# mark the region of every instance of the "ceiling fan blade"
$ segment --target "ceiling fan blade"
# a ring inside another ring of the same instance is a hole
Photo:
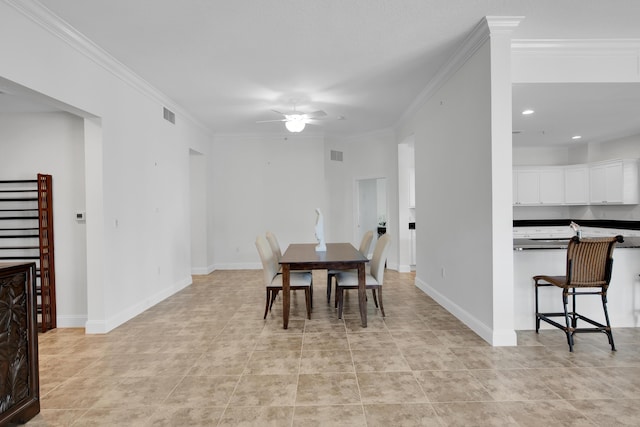
[[[310,119],[315,119],[327,116],[326,112],[322,111],[323,110],[318,110],[318,111],[307,113],[306,112],[305,116]]]
[[[256,123],[260,123],[277,122],[284,122],[288,120],[286,119],[278,119],[276,120],[268,120],[256,121]]]
[[[271,111],[284,116],[285,114],[277,110],[272,109]]]

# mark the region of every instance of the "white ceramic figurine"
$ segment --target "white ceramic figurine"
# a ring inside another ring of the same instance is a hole
[[[316,208],[317,217],[315,227],[315,234],[318,244],[315,249],[318,252],[322,252],[326,251],[326,245],[324,236],[324,232],[323,217],[321,212],[319,208]]]

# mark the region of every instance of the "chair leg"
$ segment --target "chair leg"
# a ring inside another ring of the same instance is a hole
[[[336,286],[336,295],[337,301],[338,315],[338,319],[342,319],[343,309],[344,289],[340,288]]]
[[[572,320],[571,320],[567,309],[568,299],[568,294],[567,290],[563,290],[563,302],[564,312],[566,327],[565,331],[569,347],[570,352],[573,352],[573,335],[571,326]],[[575,312],[575,306],[574,309]]]
[[[378,301],[376,296],[376,292],[375,288],[372,288],[372,294],[374,302],[376,308],[379,308]]]
[[[277,289],[272,289],[271,292],[271,299],[269,307],[269,310],[271,310],[274,302],[279,292],[279,290]]]
[[[311,294],[311,289],[310,287],[306,289],[305,290],[305,300],[307,313],[307,317],[310,321],[311,317],[311,311],[312,307],[311,302],[312,297]]]
[[[536,333],[539,333],[540,325],[540,321],[538,303],[538,291],[539,287],[537,279],[535,282],[535,312],[536,320],[535,318],[536,327],[535,329]]]
[[[266,300],[264,318],[262,319],[266,319],[267,314],[269,310],[270,304],[270,290],[268,287],[266,290]]]
[[[377,290],[380,307],[380,310],[383,317],[386,317],[383,306],[382,289],[382,287],[378,287],[378,290]]]
[[[602,296],[602,301],[603,307],[606,323],[607,328],[605,331],[612,349],[612,351],[616,351],[616,350],[613,338],[612,331],[609,318],[607,306],[607,300],[606,291],[603,291]]]
[[[332,284],[333,274],[328,273],[327,276],[327,292],[326,290],[327,296],[327,302],[329,305],[331,296],[332,288]]]

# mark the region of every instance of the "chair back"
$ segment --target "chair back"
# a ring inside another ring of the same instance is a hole
[[[360,244],[359,251],[361,253],[366,257],[368,254],[373,237],[373,231],[369,229],[363,236]]]
[[[381,236],[377,241],[375,246],[374,251],[370,265],[371,274],[381,286],[383,284],[385,264],[390,240],[390,235],[387,233]]]
[[[257,249],[260,256],[263,267],[263,274],[265,286],[269,286],[272,282],[278,271],[279,267],[278,261],[276,260],[274,255],[268,242],[264,237],[259,235],[256,239],[255,244]]]
[[[624,241],[621,236],[606,238],[588,238],[580,239],[575,235],[569,242],[567,250],[567,262],[566,285],[569,287],[608,287],[611,278],[613,258],[612,253],[615,247],[616,243]]]
[[[281,259],[282,255],[280,247],[278,241],[276,237],[272,232],[268,231],[266,233],[266,238],[270,246],[271,250],[275,257],[277,262]]]

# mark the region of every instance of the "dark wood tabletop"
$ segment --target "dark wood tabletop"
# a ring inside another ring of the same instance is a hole
[[[367,327],[365,272],[365,265],[369,260],[350,243],[326,243],[326,251],[315,251],[317,244],[291,244],[282,256],[279,262],[282,266],[283,284],[283,329],[288,329],[290,302],[290,271],[294,270],[335,269],[358,269],[358,295],[362,326]]]
[[[355,268],[354,265],[358,263],[368,262],[368,259],[362,254],[350,243],[326,243],[327,250],[319,252],[315,250],[316,244],[291,244],[282,256],[280,260],[280,264],[289,264],[291,269],[325,269],[329,263],[332,269],[339,269],[343,263],[345,268]]]

